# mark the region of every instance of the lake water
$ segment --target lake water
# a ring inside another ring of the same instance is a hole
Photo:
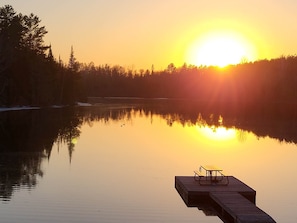
[[[207,216],[197,208],[188,208],[174,188],[174,176],[193,176],[193,170],[204,164],[212,164],[222,167],[228,175],[233,175],[257,191],[256,204],[278,222],[287,223],[295,223],[297,218],[297,195],[296,191],[297,179],[296,175],[297,167],[297,146],[293,141],[289,142],[272,136],[269,132],[265,134],[252,125],[250,131],[245,127],[239,128],[242,124],[232,126],[223,116],[210,114],[196,114],[196,120],[179,114],[158,109],[139,109],[132,106],[125,107],[113,106],[99,107],[94,111],[90,108],[70,110],[54,109],[47,111],[24,111],[4,112],[0,114],[0,130],[2,142],[0,164],[0,222],[31,222],[85,222],[135,223],[152,222],[172,223],[177,222],[195,222],[216,223],[223,222],[216,216]]]

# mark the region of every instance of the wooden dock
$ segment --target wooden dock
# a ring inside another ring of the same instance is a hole
[[[227,222],[242,223],[275,223],[275,221],[267,214],[255,205],[256,197],[256,191],[251,188],[236,178],[229,175],[229,185],[201,185],[191,176],[175,176],[175,187],[178,192],[188,207],[198,207],[205,204],[210,204],[216,212],[219,217],[223,220]]]

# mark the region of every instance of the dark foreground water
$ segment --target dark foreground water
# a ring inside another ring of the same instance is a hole
[[[0,222],[20,222],[24,223],[41,222],[59,223],[70,222],[102,222],[119,223],[160,222],[164,223],[185,222],[213,223],[222,222],[217,216],[208,216],[197,208],[187,208],[174,187],[174,176],[178,175],[193,176],[193,170],[204,164],[214,164],[223,168],[225,172],[238,178],[257,191],[256,204],[278,222],[287,223],[296,223],[297,195],[296,191],[297,179],[296,175],[297,167],[297,147],[294,142],[274,137],[268,131],[265,137],[265,129],[258,130],[255,126],[249,130],[245,127],[241,129],[239,124],[232,127],[222,116],[197,114],[196,119],[186,118],[178,113],[169,113],[153,109],[138,109],[118,105],[116,106],[98,106],[95,112],[90,108],[78,109],[51,109],[47,111],[20,111],[0,113],[1,156],[0,161]]]

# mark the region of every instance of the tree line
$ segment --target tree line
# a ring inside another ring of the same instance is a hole
[[[10,106],[15,105],[35,105],[72,104],[78,101],[84,100],[88,97],[128,97],[192,99],[214,103],[233,103],[239,106],[261,102],[277,102],[294,103],[297,96],[297,56],[283,56],[276,59],[242,63],[221,68],[213,66],[197,66],[185,64],[179,68],[170,63],[166,69],[154,72],[153,65],[151,70],[137,70],[128,69],[118,65],[112,66],[107,64],[96,66],[92,63],[88,64],[80,64],[74,57],[73,48],[71,48],[69,62],[66,66],[60,59],[54,59],[50,46],[44,44],[43,39],[47,32],[44,26],[40,26],[40,19],[34,14],[27,15],[17,14],[11,6],[0,7],[0,105]]]
[[[82,65],[80,72],[83,84],[86,90],[86,95],[90,96],[105,97],[111,96],[118,97],[172,98],[182,98],[195,99],[204,101],[223,102],[294,102],[297,97],[297,56],[288,56],[270,60],[263,60],[233,65],[222,68],[211,66],[206,67],[202,66],[199,67],[185,64],[178,68],[171,64],[165,70],[156,72],[147,70],[143,72],[128,70],[120,66],[114,66],[104,65],[95,67],[92,63],[88,65]]]
[[[77,86],[79,81],[79,76],[77,72],[77,66],[72,49],[70,55],[69,64],[65,65],[59,60],[57,61],[53,56],[51,46],[45,44],[43,39],[47,32],[44,26],[41,26],[39,17],[33,14],[25,15],[15,12],[12,6],[7,5],[0,8],[0,105],[4,106],[25,105],[40,105],[63,104],[71,104],[79,98],[78,93],[74,90]]]

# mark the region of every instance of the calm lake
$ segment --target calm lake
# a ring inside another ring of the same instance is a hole
[[[126,222],[132,223],[155,222],[169,223],[180,222],[219,223],[223,221],[217,216],[208,216],[197,208],[188,208],[174,188],[174,176],[193,176],[193,170],[204,164],[212,164],[222,167],[227,174],[234,176],[256,190],[256,205],[270,215],[276,222],[287,223],[295,223],[297,218],[297,179],[296,175],[297,165],[296,122],[287,122],[276,120],[264,120],[260,118],[240,118],[192,108],[184,109],[161,102],[156,105],[140,104],[105,104],[89,107],[43,109],[20,111],[8,111],[0,113],[0,136],[1,140],[0,151],[0,221],[5,223],[20,222],[24,223],[41,222],[59,223],[70,222],[90,223],[101,222],[119,223]]]

